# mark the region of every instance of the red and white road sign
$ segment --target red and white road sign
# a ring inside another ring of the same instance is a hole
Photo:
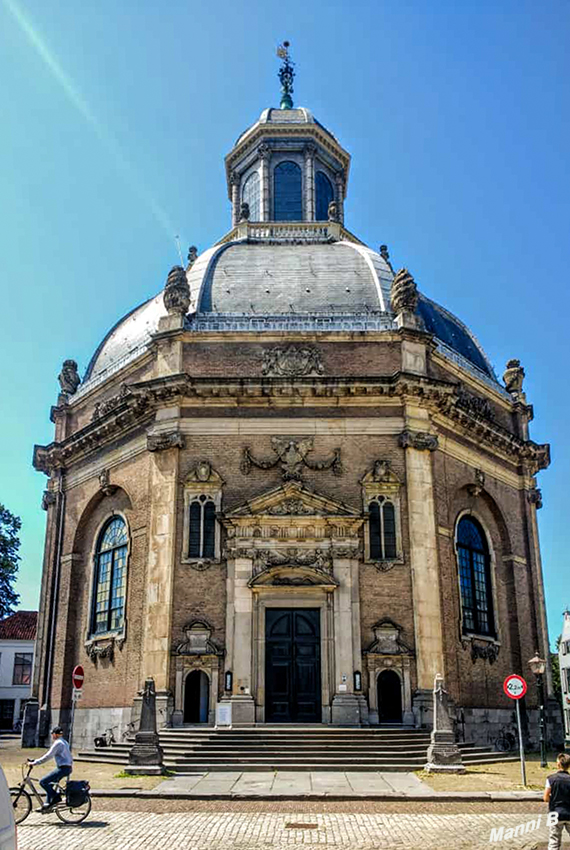
[[[77,665],[74,669],[72,675],[72,681],[74,689],[80,689],[83,687],[84,679],[84,670],[81,665]]]
[[[504,692],[509,698],[519,700],[527,693],[527,684],[523,677],[516,674],[510,674],[505,680],[503,686]]]

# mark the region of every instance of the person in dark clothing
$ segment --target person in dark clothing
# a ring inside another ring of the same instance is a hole
[[[549,803],[549,812],[558,814],[557,822],[549,825],[549,837],[548,850],[560,850],[563,828],[570,834],[570,755],[561,752],[557,758],[558,772],[551,775],[547,778],[544,796],[544,801]]]

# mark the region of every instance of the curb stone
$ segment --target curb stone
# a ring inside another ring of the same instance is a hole
[[[456,802],[512,802],[529,801],[538,802],[542,801],[542,791],[491,792],[461,792],[447,791],[428,793],[403,793],[391,791],[346,794],[330,792],[282,793],[247,793],[201,792],[195,793],[180,791],[159,792],[155,790],[111,789],[93,789],[90,795],[95,798],[123,798],[173,800],[240,800],[269,801],[273,800],[288,801],[304,800],[351,801],[389,801]]]

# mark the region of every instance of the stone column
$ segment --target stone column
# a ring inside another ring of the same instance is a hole
[[[240,177],[235,171],[230,176],[232,210],[232,227],[237,226],[239,220],[240,206],[240,186],[241,182]]]
[[[337,204],[338,214],[338,220],[342,225],[344,222],[344,197],[345,179],[344,170],[335,174],[335,183],[336,195],[335,200]]]
[[[259,147],[258,152],[260,160],[260,221],[265,222],[270,221],[270,207],[269,174],[269,165],[271,153],[271,148],[265,144]]]
[[[316,150],[316,146],[312,143],[308,143],[304,148],[305,164],[305,180],[304,184],[305,206],[305,221],[315,221],[315,199],[314,176],[314,162]]]
[[[411,572],[412,576],[414,623],[418,689],[430,695],[436,674],[444,669],[442,621],[439,585],[440,581],[436,533],[436,526],[431,452],[438,448],[437,437],[429,433],[429,413],[423,409],[406,405],[406,424],[423,430],[412,430],[408,427],[400,436],[400,445],[405,449]]]
[[[552,697],[554,693],[550,658],[544,584],[539,539],[537,516],[537,509],[542,506],[541,492],[536,488],[527,492],[527,510],[530,520],[529,524],[531,535],[530,545],[532,554],[530,567],[534,572],[534,581],[537,591],[537,626],[540,644],[539,652],[546,661],[546,692],[548,697]],[[524,670],[528,673],[528,658],[522,660]]]
[[[251,559],[245,558],[236,558],[232,563],[228,561],[228,585],[232,584],[232,592],[228,594],[228,615],[227,619],[228,633],[231,625],[231,643],[229,640],[227,663],[233,674],[233,688],[231,697],[232,707],[232,726],[254,725],[255,719],[255,705],[252,693],[252,671],[253,637],[252,632],[253,620],[253,593],[247,585],[252,573]],[[229,608],[233,601],[231,618]]]
[[[359,615],[359,604],[354,611],[354,595],[358,593],[358,585],[354,589],[354,583],[358,581],[358,573],[353,567],[353,562],[350,557],[334,557],[334,574],[339,586],[334,594],[334,651],[335,658],[334,677],[334,695],[331,708],[331,721],[333,725],[361,725],[361,709],[360,698],[354,692],[353,676],[356,660],[361,671],[360,647],[354,647],[354,617]],[[361,630],[357,626],[357,634]]]
[[[150,491],[152,495],[149,523],[149,545],[146,588],[146,603],[142,671],[142,679],[155,679],[157,707],[160,713],[159,725],[167,720],[172,701],[169,691],[170,678],[173,587],[176,556],[176,521],[179,450],[183,438],[173,433],[169,434],[164,433],[148,438],[147,446],[151,452],[150,469]]]

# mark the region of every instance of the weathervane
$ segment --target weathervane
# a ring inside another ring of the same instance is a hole
[[[282,86],[281,109],[291,109],[293,106],[293,101],[291,95],[293,91],[293,81],[295,74],[294,67],[294,63],[290,60],[289,53],[290,42],[284,41],[277,49],[277,56],[283,60],[283,64],[279,70],[278,75]]]

